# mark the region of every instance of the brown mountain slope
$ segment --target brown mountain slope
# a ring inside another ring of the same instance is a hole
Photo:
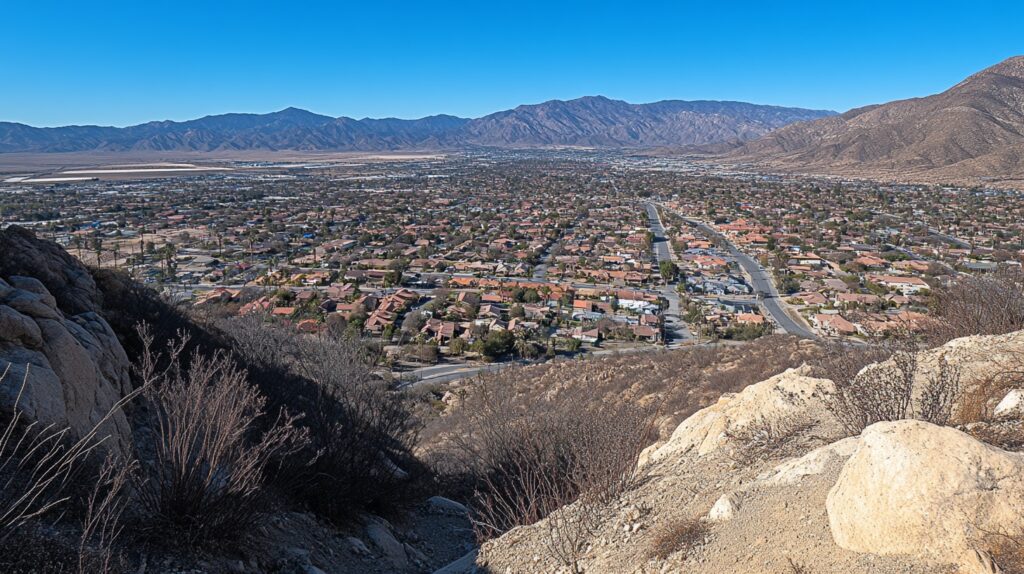
[[[940,182],[991,183],[1024,187],[1024,56],[1017,56],[977,73],[940,94],[851,110],[841,115],[790,125],[727,152],[723,157],[735,161],[792,171]]]

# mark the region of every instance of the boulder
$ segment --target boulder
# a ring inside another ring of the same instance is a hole
[[[405,570],[409,568],[410,562],[403,544],[399,542],[392,532],[389,524],[383,519],[376,517],[370,517],[365,528],[366,536],[382,555],[383,559],[390,563],[394,570]]]
[[[472,550],[455,561],[435,571],[433,574],[474,574],[479,571],[476,564],[476,560],[478,555],[478,550]]]
[[[875,423],[863,431],[856,449],[844,466],[836,483],[828,495],[826,505],[832,537],[839,546],[857,552],[885,555],[909,555],[920,559],[956,564],[971,571],[976,570],[977,560],[967,560],[985,546],[990,532],[1019,537],[1024,535],[1024,516],[1018,510],[1024,506],[1024,455],[1004,451],[982,443],[957,430],[918,421],[904,421]]]
[[[462,504],[444,497],[438,496],[433,496],[426,501],[428,509],[433,513],[446,515],[469,516],[468,508]]]
[[[779,486],[796,484],[806,477],[819,475],[826,471],[830,464],[847,460],[855,451],[860,441],[859,437],[849,437],[839,441],[820,447],[798,458],[789,460],[779,465],[767,476],[759,482],[768,486]]]
[[[57,267],[41,260],[36,262],[39,269],[50,272],[52,282],[54,277],[77,278],[76,286],[64,288],[71,302],[68,309],[78,309],[76,313],[64,310],[43,282],[32,277],[13,275],[5,277],[0,289],[0,373],[7,372],[0,384],[0,404],[8,409],[16,404],[28,419],[69,428],[78,436],[86,434],[99,423],[101,435],[112,435],[120,448],[131,442],[131,430],[123,412],[111,412],[113,408],[131,389],[128,357],[108,323],[88,306],[96,299],[88,290],[88,282],[78,274],[85,269],[57,271]],[[0,233],[0,245],[12,235]],[[22,253],[12,258],[18,262]],[[11,261],[5,261],[1,266],[9,266]]]
[[[776,422],[803,420],[816,423],[820,428],[815,432],[822,437],[836,433],[836,422],[824,406],[821,399],[822,393],[832,388],[831,381],[808,376],[810,370],[805,366],[786,371],[769,379],[749,386],[740,392],[723,395],[717,403],[699,411],[682,422],[673,433],[669,440],[652,452],[645,452],[642,457],[644,461],[655,462],[692,453],[704,457],[731,445],[731,433],[759,421]]]
[[[61,310],[71,315],[89,311],[100,311],[102,303],[102,296],[92,276],[84,266],[56,243],[38,239],[33,232],[19,226],[13,225],[0,232],[0,275],[13,284],[19,280],[14,277],[26,277],[38,282],[55,301]],[[13,285],[23,290],[32,290],[20,285]]]

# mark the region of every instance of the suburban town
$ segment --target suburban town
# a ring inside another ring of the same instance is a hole
[[[1024,3],[777,3],[447,2],[191,3],[172,4],[7,3],[0,109],[0,574],[1024,574],[1024,64]]]
[[[595,154],[582,160],[557,153],[504,152],[483,157],[460,154],[346,164],[251,164],[194,176],[39,184],[7,181],[0,207],[4,220],[35,228],[90,264],[121,269],[180,300],[216,315],[259,313],[303,332],[349,333],[379,341],[388,367],[411,378],[456,376],[467,366],[510,360],[532,361],[580,353],[602,353],[752,339],[775,331],[807,338],[871,338],[892,330],[918,330],[928,322],[927,295],[931,285],[958,273],[985,273],[1003,263],[1019,264],[1022,244],[1021,207],[1015,192],[946,187],[900,186],[717,173],[678,161]]]

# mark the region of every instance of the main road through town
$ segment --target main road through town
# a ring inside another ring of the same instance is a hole
[[[754,291],[758,294],[764,309],[769,315],[786,333],[803,338],[813,339],[817,337],[806,324],[793,318],[787,313],[783,303],[769,274],[755,259],[741,251],[723,235],[704,222],[678,214],[690,225],[697,228],[710,239],[715,239],[727,246],[728,250],[748,276]],[[649,213],[653,205],[648,204]]]

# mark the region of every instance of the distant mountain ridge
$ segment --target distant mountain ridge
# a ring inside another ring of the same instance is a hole
[[[1017,56],[974,74],[942,93],[855,109],[839,115],[799,124],[789,125],[755,140],[732,146],[719,146],[714,150],[727,160],[792,171],[964,183],[995,182],[1024,186],[1024,56]]]
[[[292,107],[268,114],[229,113],[180,122],[156,121],[123,128],[96,126],[72,126],[52,128],[38,128],[16,123],[0,122],[0,152],[145,151],[293,150],[302,151],[377,151],[411,149],[440,149],[474,147],[521,147],[572,146],[618,148],[701,145],[732,140],[742,142],[791,123],[827,117],[835,112],[722,101],[664,101],[646,104],[634,104],[593,95],[568,101],[557,100],[523,106],[474,119],[437,115],[413,120],[332,118]]]

